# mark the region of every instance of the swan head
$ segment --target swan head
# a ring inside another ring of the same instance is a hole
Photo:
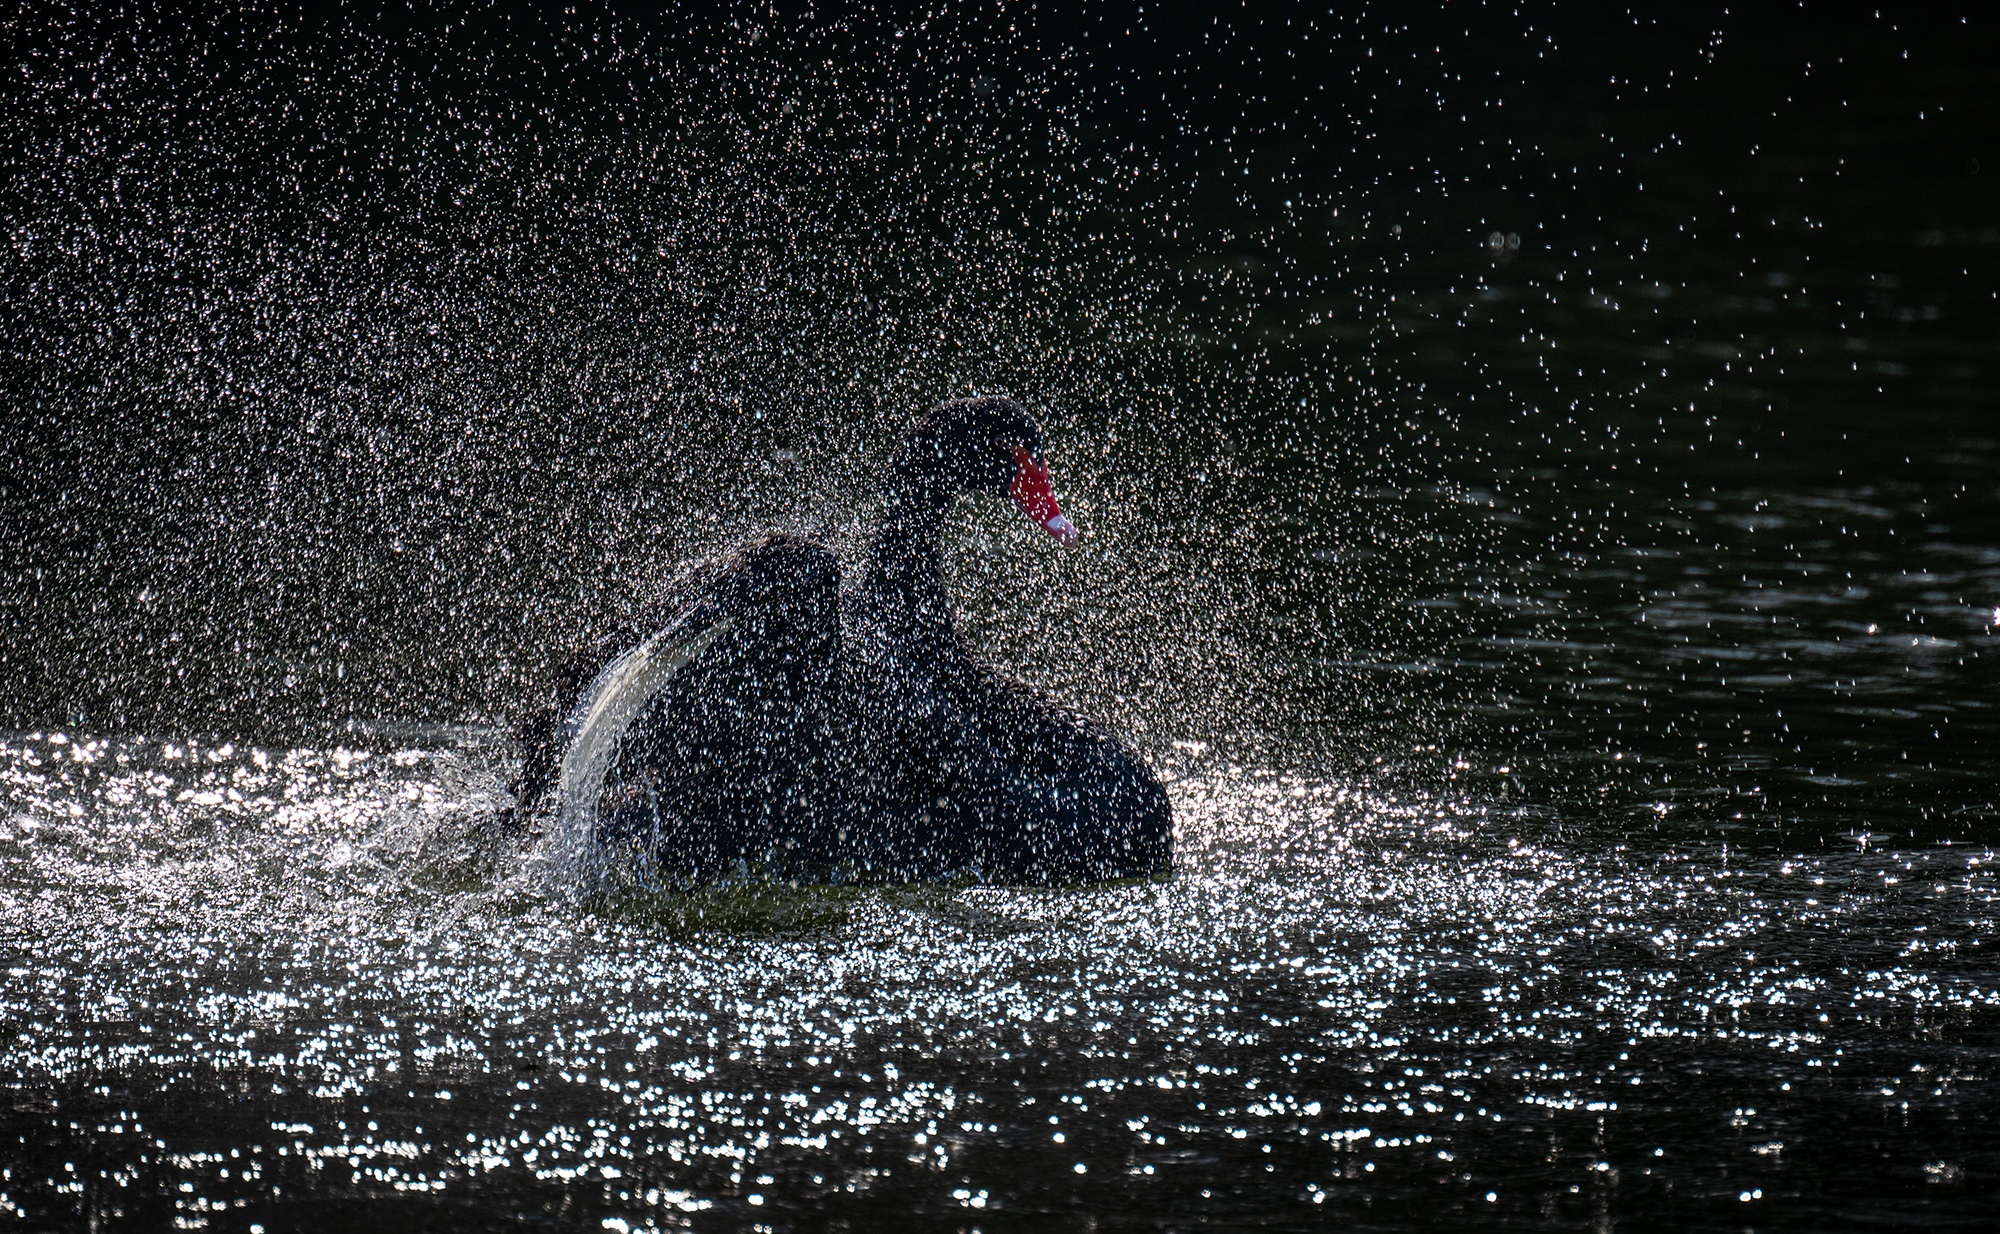
[[[896,470],[934,487],[970,491],[1009,499],[1038,526],[1065,543],[1077,539],[1077,529],[1062,512],[1056,498],[1043,452],[1040,430],[1030,413],[1018,402],[998,395],[947,401],[931,410],[906,439],[898,457]]]

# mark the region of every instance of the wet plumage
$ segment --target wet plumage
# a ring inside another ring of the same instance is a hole
[[[982,664],[960,640],[945,593],[939,536],[943,516],[962,490],[1009,497],[1056,536],[1075,535],[1049,492],[1037,426],[1016,402],[988,397],[939,405],[909,434],[883,473],[879,524],[865,563],[846,580],[830,550],[792,536],[763,539],[688,580],[571,661],[527,737],[520,795],[524,811],[566,820],[665,879],[694,884],[737,872],[793,879],[903,880],[962,875],[1001,881],[1062,882],[1155,873],[1171,863],[1171,815],[1163,788],[1136,753],[1101,727]]]

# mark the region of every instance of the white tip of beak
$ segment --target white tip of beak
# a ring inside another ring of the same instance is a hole
[[[1044,524],[1046,530],[1066,542],[1075,540],[1078,535],[1077,529],[1065,516],[1058,514]]]

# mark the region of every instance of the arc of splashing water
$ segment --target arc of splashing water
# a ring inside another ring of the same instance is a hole
[[[599,809],[605,780],[627,727],[653,698],[689,663],[733,627],[733,621],[726,617],[704,626],[688,616],[662,630],[616,658],[595,676],[564,725],[564,751],[558,783],[558,816],[551,856],[571,877],[592,868]]]

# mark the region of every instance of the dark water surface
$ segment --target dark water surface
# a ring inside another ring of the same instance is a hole
[[[207,28],[26,16],[1,90],[8,435],[0,445],[0,1217],[26,1229],[643,1228],[1989,1227],[2000,1204],[1996,631],[2000,626],[2000,217],[1991,21],[1828,7],[1806,19],[1686,7],[1670,18],[1453,4],[1257,18],[730,12],[639,24],[593,8],[556,27],[494,16],[318,26],[269,10]],[[1042,410],[1060,493],[1090,535],[1065,554],[983,505],[955,513],[953,570],[968,632],[1002,664],[1128,733],[1172,781],[1181,861],[1172,881],[1087,888],[723,889],[691,898],[582,895],[477,826],[507,804],[508,721],[557,650],[683,559],[771,525],[858,543],[872,459],[925,402],[977,389],[1013,393]]]

